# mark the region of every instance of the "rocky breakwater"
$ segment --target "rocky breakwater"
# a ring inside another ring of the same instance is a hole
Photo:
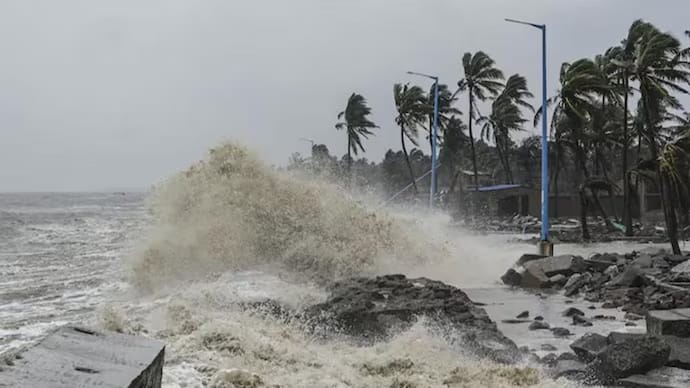
[[[546,257],[535,255],[523,255],[501,278],[505,284],[522,288],[562,290],[566,297],[580,297],[589,302],[602,302],[604,308],[620,308],[628,313],[631,321],[639,319],[649,310],[663,310],[690,306],[690,255],[674,255],[662,249],[651,248],[624,254],[605,253],[593,255],[586,259],[579,256],[569,255]]]
[[[549,365],[554,377],[568,377],[586,384],[616,385],[634,387],[690,387],[690,309],[685,307],[690,306],[690,256],[674,255],[658,248],[624,254],[596,254],[586,259],[577,256],[567,255],[547,258],[533,255],[524,255],[501,278],[508,285],[527,288],[552,289],[556,292],[561,291],[568,297],[580,298],[593,303],[602,303],[601,307],[625,310],[626,326],[637,326],[641,320],[646,319],[646,333],[627,333],[613,332],[606,335],[595,333],[596,327],[569,345],[573,352],[542,358],[542,362]],[[597,317],[587,317],[583,311],[571,308],[563,314],[572,318],[572,325],[593,326]]]
[[[374,278],[356,278],[337,282],[330,287],[330,297],[322,303],[307,308],[301,315],[311,322],[311,327],[322,329],[327,327],[326,332],[343,334],[366,343],[387,338],[409,327],[422,318],[426,319],[432,328],[470,353],[502,363],[511,363],[523,358],[515,343],[503,335],[484,310],[472,301],[462,290],[443,283],[424,278],[409,279],[403,275],[387,275]]]

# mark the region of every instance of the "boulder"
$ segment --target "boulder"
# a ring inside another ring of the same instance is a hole
[[[646,318],[647,330],[650,335],[671,335],[679,337],[690,337],[690,308],[682,308],[684,309],[662,310],[653,310],[648,312]]]
[[[596,355],[595,359],[590,365],[595,375],[600,382],[604,384],[611,384],[619,379],[638,374],[644,374],[651,370],[664,366],[668,360],[670,352],[670,347],[663,339],[654,337],[646,336],[642,338],[631,338],[619,343],[610,344]]]
[[[644,272],[638,267],[632,266],[628,266],[622,273],[610,281],[607,285],[614,287],[642,287],[645,283]]]
[[[535,320],[529,325],[528,329],[532,331],[537,330],[546,330],[550,329],[550,325],[547,323],[543,321],[538,321]]]
[[[548,277],[560,274],[567,276],[577,273],[583,272],[587,267],[583,258],[578,256],[570,255],[563,255],[559,256],[548,257],[531,261],[525,264],[525,269],[534,268],[539,268]]]
[[[522,274],[515,269],[513,268],[509,268],[503,276],[501,276],[501,281],[502,279],[503,283],[509,286],[520,286],[522,281]]]
[[[605,269],[603,273],[611,279],[612,279],[618,276],[620,272],[617,265],[611,265]]]
[[[567,337],[571,335],[572,334],[568,329],[559,327],[555,327],[557,328],[552,328],[551,331],[554,335],[556,337]]]
[[[582,362],[590,362],[594,360],[599,352],[601,352],[608,344],[607,338],[599,334],[593,333],[589,333],[584,335],[572,343],[570,347]]]
[[[533,261],[542,259],[546,257],[546,256],[534,254],[523,254],[517,261],[515,264],[517,266],[523,266],[527,263]]]
[[[564,275],[560,274],[558,274],[549,278],[549,283],[552,285],[563,286],[566,282],[568,278]]]
[[[529,311],[523,311],[522,313],[518,314],[516,318],[520,319],[529,317]]]
[[[627,312],[624,316],[624,319],[632,321],[635,321],[644,319],[644,317],[640,315],[631,312]]]
[[[617,380],[617,386],[636,388],[673,388],[690,387],[690,371],[669,367],[665,367],[650,371],[646,374],[638,374]]]
[[[540,267],[536,266],[528,266],[522,275],[521,286],[527,288],[545,288],[549,286],[549,280],[548,276],[544,273]]]
[[[592,280],[592,275],[588,272],[581,274],[576,274],[571,277],[568,281],[564,287],[565,291],[565,296],[569,297],[574,295],[578,293],[582,287],[588,284]]]
[[[371,342],[381,339],[389,338],[400,330],[410,327],[420,317],[425,316],[436,323],[439,329],[461,334],[460,339],[462,345],[480,356],[485,356],[499,362],[511,362],[521,356],[515,343],[503,335],[484,310],[476,306],[462,290],[446,284],[424,278],[409,279],[403,275],[387,275],[373,278],[355,278],[337,282],[331,288],[331,294],[325,302],[307,308],[304,313],[314,329],[324,331],[326,335],[331,333],[344,334],[365,342]]]
[[[593,323],[582,315],[573,315],[572,318],[572,324],[578,326],[588,327],[593,326]]]
[[[638,333],[616,332],[611,332],[607,337],[608,344],[619,344],[631,339],[641,339],[647,335],[643,333]]]
[[[584,312],[578,309],[573,307],[570,307],[563,312],[563,316],[567,317],[571,317],[575,315],[580,315],[584,316],[585,314]]]

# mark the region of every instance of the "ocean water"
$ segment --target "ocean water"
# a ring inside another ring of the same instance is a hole
[[[463,288],[476,301],[483,302],[494,321],[511,318],[523,310],[543,316],[554,326],[564,326],[581,335],[583,329],[570,327],[560,313],[565,307],[565,299],[511,291],[498,284],[498,278],[522,252],[531,252],[535,247],[507,241],[513,236],[478,235],[451,227],[448,216],[423,209],[377,209],[369,199],[353,198],[336,186],[274,171],[241,146],[229,144],[212,151],[207,159],[161,183],[152,193],[0,194],[0,353],[30,343],[61,324],[76,323],[160,339],[167,343],[164,387],[452,387],[575,386],[572,382],[549,380],[539,367],[526,362],[509,368],[474,358],[454,341],[435,335],[422,319],[410,329],[374,346],[360,346],[343,339],[324,340],[306,335],[297,322],[277,321],[260,312],[241,309],[240,302],[274,299],[296,309],[325,299],[328,281],[354,275],[397,273],[434,278]],[[550,332],[529,332],[525,326],[499,324],[500,328],[519,344],[538,350],[546,342],[565,352],[571,339],[554,339]],[[557,246],[558,252],[587,255],[596,251],[627,251],[644,247],[626,243]],[[595,331],[625,330],[621,320],[595,323]],[[587,308],[590,304],[575,300],[577,307]],[[621,312],[605,312],[620,317]]]

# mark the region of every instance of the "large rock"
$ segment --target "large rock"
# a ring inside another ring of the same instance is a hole
[[[664,366],[668,360],[670,352],[670,346],[661,338],[644,336],[643,338],[631,338],[622,342],[611,344],[597,354],[595,360],[589,365],[592,370],[599,381],[604,384],[612,384],[618,379],[637,374],[644,374],[651,370]]]
[[[617,385],[625,387],[636,388],[681,388],[690,387],[690,371],[669,367],[665,367],[650,371],[647,374],[635,375],[624,378],[617,381]]]
[[[607,338],[599,334],[593,333],[588,333],[583,336],[572,343],[569,347],[573,350],[580,360],[584,362],[590,362],[594,360],[599,353],[608,346]]]
[[[114,388],[161,388],[165,344],[150,339],[75,327],[62,327],[37,344],[18,354],[10,367],[0,370],[0,387],[65,388],[93,387]]]
[[[524,265],[526,269],[533,268],[539,268],[548,277],[554,276],[560,274],[567,276],[577,273],[583,272],[587,267],[586,263],[582,257],[571,255],[562,255],[558,256],[548,257],[528,262]]]
[[[690,308],[682,308],[684,309],[662,310],[653,310],[648,312],[646,320],[648,333],[652,335],[671,335],[679,337],[690,337]]]
[[[592,275],[588,272],[584,272],[586,273],[572,275],[564,287],[565,291],[565,296],[568,297],[572,296],[578,293],[580,289],[587,285],[592,279]]]
[[[389,337],[397,332],[410,326],[420,317],[425,316],[434,321],[441,328],[459,333],[464,346],[483,356],[487,356],[499,362],[511,362],[520,357],[520,352],[515,344],[501,333],[482,308],[476,306],[462,290],[440,282],[423,278],[409,279],[402,275],[389,275],[373,278],[355,278],[335,283],[331,290],[331,295],[325,302],[312,306],[305,311],[305,315],[318,327],[344,334],[369,342]]]
[[[628,266],[622,273],[610,281],[607,285],[614,287],[642,287],[645,283],[644,272],[639,267],[633,266]]]
[[[521,286],[527,288],[544,288],[549,287],[550,281],[546,274],[542,271],[540,267],[534,267],[530,266],[526,267],[521,280]]]

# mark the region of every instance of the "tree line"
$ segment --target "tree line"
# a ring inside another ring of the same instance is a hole
[[[439,156],[442,184],[448,192],[453,194],[460,174],[469,167],[473,178],[471,187],[478,188],[479,169],[489,170],[503,182],[536,185],[540,163],[540,138],[532,135],[517,143],[514,135],[543,120],[549,120],[550,191],[557,201],[561,192],[577,192],[581,200],[583,238],[590,238],[585,218],[589,209],[597,212],[611,225],[610,218],[599,201],[601,192],[621,193],[624,201],[622,220],[626,235],[633,235],[632,214],[633,199],[639,183],[644,181],[659,192],[668,236],[674,253],[680,253],[678,242],[679,222],[684,228],[690,224],[690,114],[677,98],[690,90],[690,49],[676,37],[643,20],[635,20],[620,42],[593,58],[583,58],[561,64],[558,91],[546,100],[550,118],[542,116],[542,107],[535,108],[528,101],[534,97],[528,88],[526,78],[516,73],[506,78],[489,55],[481,51],[463,54],[462,73],[453,89],[446,85],[439,85]],[[365,141],[380,128],[370,119],[371,110],[362,94],[352,93],[334,128],[347,132],[347,152],[340,163],[328,154],[328,149],[312,149],[312,159],[326,161],[325,157],[352,179],[359,177],[376,177],[391,193],[409,183],[411,192],[416,194],[418,189],[415,179],[430,167],[430,160],[418,149],[421,134],[430,142],[434,94],[416,85],[398,83],[393,86],[393,97],[396,109],[395,123],[399,131],[402,152],[388,151],[380,165],[352,157],[365,150]],[[305,162],[294,155],[291,166]],[[463,99],[465,112],[459,108]],[[414,148],[408,152],[408,141]]]

